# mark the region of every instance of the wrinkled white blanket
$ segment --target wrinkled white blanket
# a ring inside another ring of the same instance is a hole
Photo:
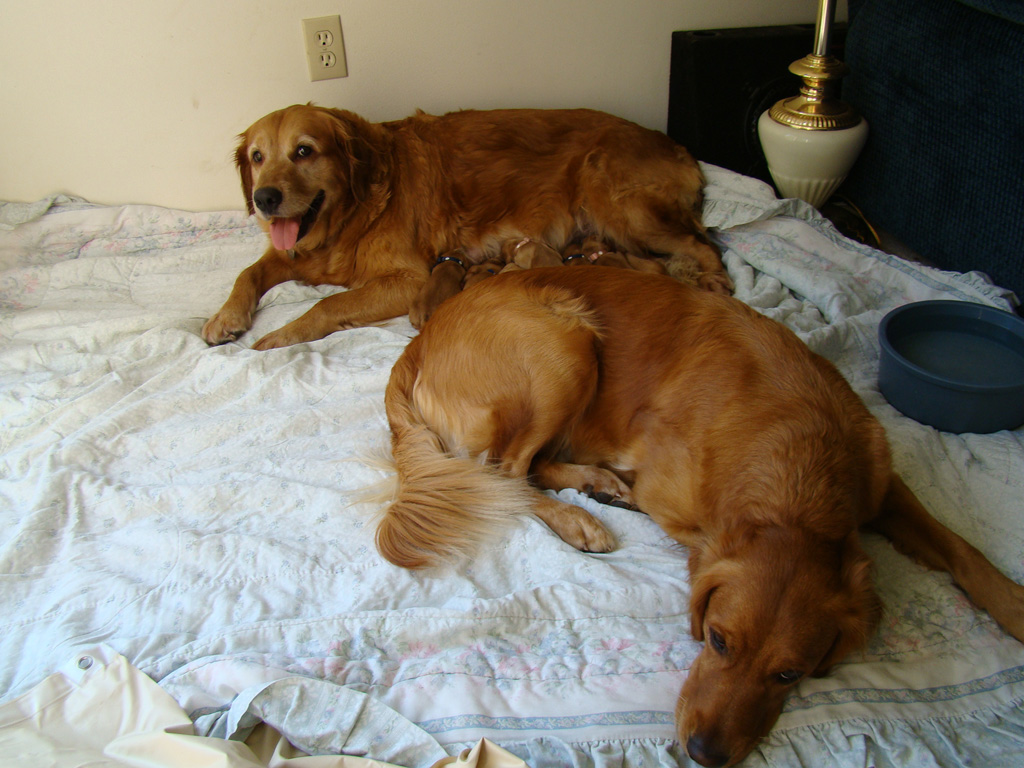
[[[405,756],[422,759],[433,752],[436,761],[430,768],[528,768],[522,760],[484,739],[456,756],[449,756],[419,728],[373,698],[352,689],[306,678],[285,678],[235,698],[228,713],[228,737],[197,736],[192,722],[170,695],[105,644],[79,650],[64,666],[22,695],[0,704],[0,766],[45,766],[55,768],[195,768],[402,768],[392,763],[358,755],[370,753],[400,760]],[[287,691],[300,689],[304,692],[318,689],[317,710],[333,709],[332,727],[343,735],[347,754],[310,756],[297,750],[266,722],[266,705],[288,700]]]
[[[534,519],[524,519],[473,559],[421,574],[398,569],[381,560],[373,545],[375,506],[359,502],[359,493],[382,476],[362,460],[387,444],[382,396],[391,365],[414,333],[406,318],[263,354],[249,349],[254,340],[300,314],[332,289],[286,284],[265,296],[252,332],[235,343],[210,349],[198,336],[203,321],[221,305],[239,271],[262,253],[265,236],[242,212],[189,213],[144,206],[100,207],[66,197],[0,207],[0,696],[4,701],[31,688],[83,646],[106,643],[159,683],[188,712],[199,734],[228,735],[228,712],[242,692],[266,689],[261,716],[309,754],[344,750],[344,737],[319,685],[345,686],[391,708],[452,754],[486,736],[535,766],[674,766],[687,760],[673,738],[674,701],[698,646],[688,637],[686,557],[644,516],[562,493],[592,510],[615,534],[621,547],[609,555],[580,555]],[[1024,443],[1021,431],[955,437],[912,422],[891,408],[877,391],[877,323],[888,309],[911,300],[949,297],[1009,307],[1007,295],[978,276],[940,273],[849,242],[802,202],[778,201],[759,183],[710,166],[706,218],[721,244],[740,299],[795,329],[810,346],[835,362],[889,431],[898,468],[932,513],[972,541],[1013,578],[1024,582]],[[748,766],[1019,765],[1024,751],[1024,649],[968,604],[946,575],[924,571],[872,536],[868,539],[887,616],[869,648],[824,679],[803,682]],[[297,676],[301,683],[276,688],[268,683]]]

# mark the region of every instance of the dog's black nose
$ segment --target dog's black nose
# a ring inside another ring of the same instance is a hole
[[[282,201],[283,195],[279,189],[272,187],[263,187],[256,190],[253,196],[253,201],[256,207],[263,213],[268,216],[272,215],[276,212]]]
[[[713,742],[701,735],[695,734],[686,741],[686,750],[691,759],[703,766],[714,768],[725,765],[728,761],[728,755],[721,753]]]

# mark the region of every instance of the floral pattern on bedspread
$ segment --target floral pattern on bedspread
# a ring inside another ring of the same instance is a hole
[[[236,343],[210,349],[198,336],[202,323],[224,300],[234,279],[264,248],[264,233],[241,212],[189,213],[144,206],[108,207],[58,196],[32,205],[0,204],[0,585],[0,694],[5,700],[30,688],[78,647],[105,642],[157,681],[188,710],[200,733],[225,734],[231,705],[260,690],[265,712],[295,744],[310,751],[339,749],[329,713],[313,711],[325,684],[358,690],[419,725],[424,741],[453,752],[486,736],[538,766],[670,766],[688,763],[673,737],[674,700],[699,646],[688,636],[686,554],[642,514],[604,506],[566,490],[560,496],[586,506],[615,533],[620,548],[604,556],[571,550],[536,519],[519,520],[471,560],[416,574],[393,567],[377,556],[372,537],[380,502],[367,501],[366,490],[384,478],[374,459],[388,444],[382,397],[390,367],[414,332],[405,318],[285,349],[256,353],[249,345],[338,288],[281,285],[265,296],[253,330]],[[956,298],[1008,307],[1011,297],[979,276],[934,271],[847,241],[803,202],[776,200],[767,186],[709,166],[706,214],[741,299],[794,329],[812,348],[834,361],[888,429],[897,467],[933,513],[972,541],[1012,577],[1024,581],[1024,444],[1020,430],[984,436],[940,434],[898,415],[877,392],[877,323],[888,309],[914,299]],[[775,729],[744,765],[1016,765],[1024,747],[1024,649],[969,604],[947,577],[910,563],[878,536],[866,537],[887,614],[869,647],[825,677],[800,684]]]

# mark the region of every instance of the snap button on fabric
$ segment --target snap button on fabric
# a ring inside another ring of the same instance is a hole
[[[77,665],[79,669],[84,670],[88,670],[92,666],[94,662],[92,657],[88,656],[82,656],[78,661]]]

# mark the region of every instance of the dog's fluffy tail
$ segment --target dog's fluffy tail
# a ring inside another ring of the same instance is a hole
[[[435,565],[446,556],[470,554],[482,540],[492,535],[515,515],[531,512],[533,491],[524,480],[504,475],[498,468],[467,457],[455,456],[445,450],[440,438],[425,424],[411,397],[417,366],[407,353],[397,363],[386,391],[387,411],[392,430],[392,459],[396,472],[396,488],[376,532],[376,546],[384,558],[398,566],[414,569]]]

